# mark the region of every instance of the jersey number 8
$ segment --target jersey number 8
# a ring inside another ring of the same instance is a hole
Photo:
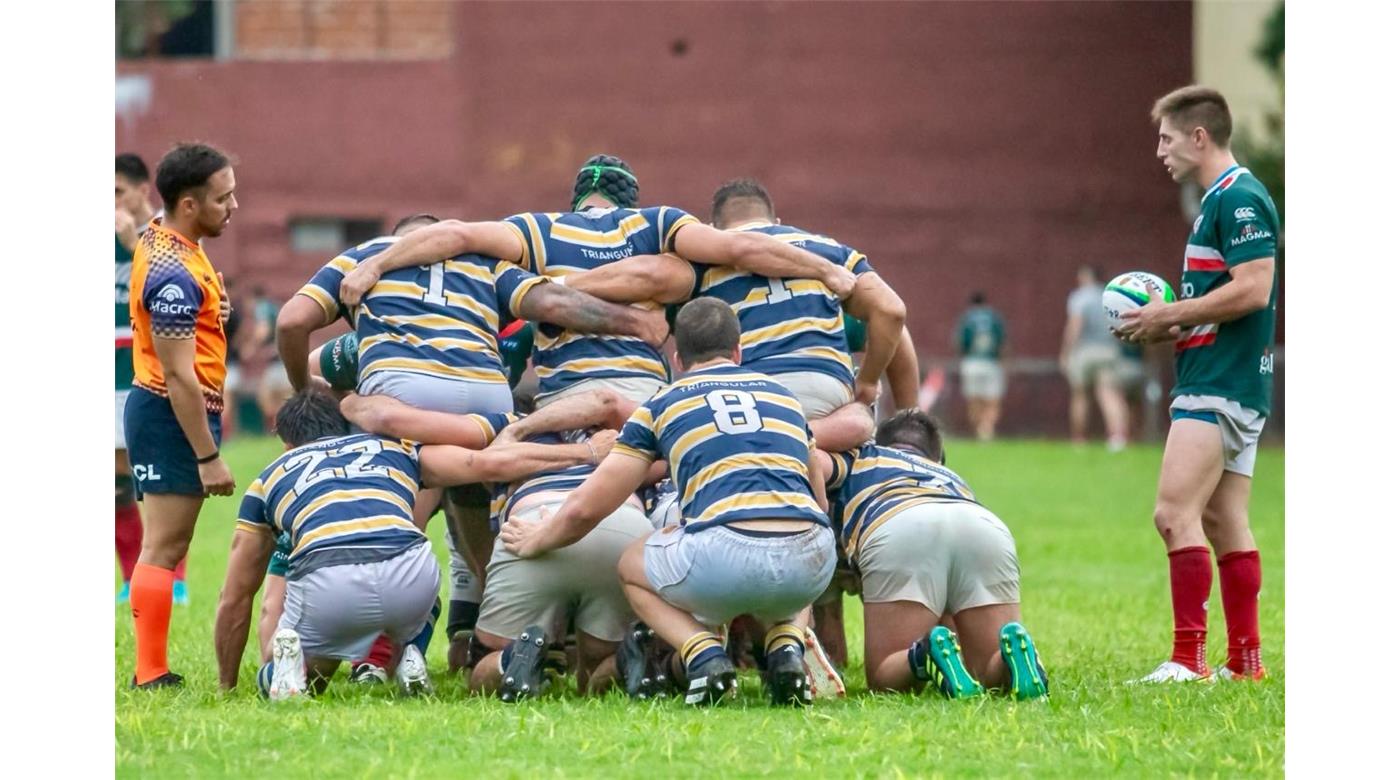
[[[739,434],[756,432],[762,428],[763,423],[756,407],[756,401],[752,394],[744,391],[726,390],[713,390],[705,396],[707,403],[713,412],[715,425],[722,432],[728,434]]]

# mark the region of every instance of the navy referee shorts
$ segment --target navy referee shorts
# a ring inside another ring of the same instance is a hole
[[[176,418],[169,400],[141,387],[131,389],[124,411],[124,420],[127,436],[128,453],[136,484],[136,499],[141,501],[146,493],[204,496],[204,491],[195,454]],[[207,422],[217,447],[221,441],[221,415],[210,413]]]

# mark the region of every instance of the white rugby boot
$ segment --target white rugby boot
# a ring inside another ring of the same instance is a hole
[[[1144,677],[1128,681],[1129,684],[1138,684],[1200,681],[1206,679],[1206,675],[1199,674],[1193,670],[1177,662],[1168,660],[1159,665],[1154,671]]]
[[[268,698],[273,701],[287,700],[305,695],[308,689],[305,661],[299,637],[292,628],[281,628],[274,634],[272,642],[273,667],[271,680],[268,687]]]
[[[804,634],[804,647],[803,662],[807,672],[812,693],[815,698],[838,698],[846,696],[846,689],[842,677],[830,660],[812,629],[806,628]]]
[[[405,646],[395,674],[399,686],[404,695],[411,696],[423,694],[431,694],[433,690],[427,669],[425,660],[420,650],[415,645],[409,644]]]

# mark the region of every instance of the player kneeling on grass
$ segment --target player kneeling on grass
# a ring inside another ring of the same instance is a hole
[[[431,618],[440,583],[440,570],[425,536],[412,521],[412,502],[420,486],[442,486],[496,480],[508,469],[525,463],[540,469],[575,463],[588,457],[584,446],[572,451],[523,443],[488,454],[450,446],[429,446],[367,434],[353,434],[335,399],[322,390],[304,389],[278,411],[276,429],[289,450],[273,462],[249,488],[242,503],[215,623],[215,642],[222,687],[235,686],[250,624],[252,600],[263,580],[279,531],[291,535],[285,606],[273,638],[273,660],[259,672],[259,687],[275,700],[306,693],[308,672],[319,691],[342,660],[362,659],[381,632],[400,643],[409,643],[397,672],[400,685],[409,694],[431,688],[420,647],[432,633]]]
[[[622,504],[579,542],[551,556],[525,561],[506,551],[498,540],[489,561],[483,600],[473,639],[473,654],[481,656],[473,665],[471,688],[477,692],[498,692],[501,700],[514,702],[542,693],[550,643],[561,641],[570,622],[577,633],[579,692],[603,692],[617,676],[612,657],[634,617],[615,573],[625,547],[653,530],[635,495]],[[595,390],[568,397],[527,416],[495,414],[459,416],[413,409],[384,396],[350,396],[341,406],[357,425],[384,434],[443,442],[490,441],[486,453],[520,446],[519,441],[567,449],[583,446],[604,455],[635,404],[610,391]],[[533,471],[519,470],[496,485],[497,520],[503,525],[543,513],[552,514],[594,472],[598,460]],[[600,427],[604,429],[589,437],[584,431]]]
[[[945,697],[965,698],[983,693],[985,688],[1004,688],[1021,700],[1047,695],[1048,679],[1025,628],[1019,622],[1019,569],[1013,537],[1002,521],[977,502],[964,480],[943,465],[942,441],[936,423],[920,410],[904,410],[885,421],[877,429],[876,442],[847,452],[822,456],[820,465],[840,523],[840,539],[846,554],[860,573],[864,610],[866,679],[870,690],[911,691],[933,680]],[[958,635],[938,623],[944,615],[952,615]],[[970,667],[964,663],[959,640],[966,646]]]
[[[662,639],[677,648],[688,679],[687,704],[716,703],[736,688],[736,672],[713,628],[745,612],[773,625],[766,636],[767,684],[774,703],[810,703],[811,692],[802,659],[803,630],[794,620],[825,588],[835,567],[834,540],[825,515],[825,497],[812,483],[816,458],[800,404],[784,387],[765,376],[739,367],[739,323],[729,306],[714,298],[701,298],[684,305],[676,319],[677,360],[685,374],[637,409],[629,419],[612,453],[554,514],[532,522],[518,517],[501,529],[505,550],[522,558],[535,558],[574,544],[620,507],[645,480],[653,460],[666,459],[680,495],[682,527],[659,530],[629,546],[618,565],[624,591],[636,614]]]

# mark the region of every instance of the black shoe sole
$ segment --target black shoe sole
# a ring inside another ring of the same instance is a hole
[[[705,706],[717,704],[737,688],[737,671],[729,669],[718,673],[705,676],[703,689],[697,690],[693,687],[688,689],[685,699],[686,704],[697,706]]]
[[[137,684],[135,676],[133,676],[130,688],[137,690],[152,690],[169,687],[178,688],[183,687],[184,680],[182,676],[172,672],[168,672],[159,677],[142,684]]]
[[[793,660],[780,662],[766,677],[772,704],[776,706],[810,706],[812,702],[812,691],[805,667],[799,658]]]
[[[619,646],[617,654],[617,662],[618,672],[622,679],[625,691],[630,698],[642,700],[648,699],[658,694],[656,682],[649,672],[648,655],[655,637],[654,632],[642,623],[636,623],[628,632]]]
[[[543,674],[546,655],[545,636],[543,630],[534,626],[526,628],[514,643],[511,662],[503,672],[501,686],[498,692],[498,698],[504,702],[514,702],[538,696],[543,692]]]

